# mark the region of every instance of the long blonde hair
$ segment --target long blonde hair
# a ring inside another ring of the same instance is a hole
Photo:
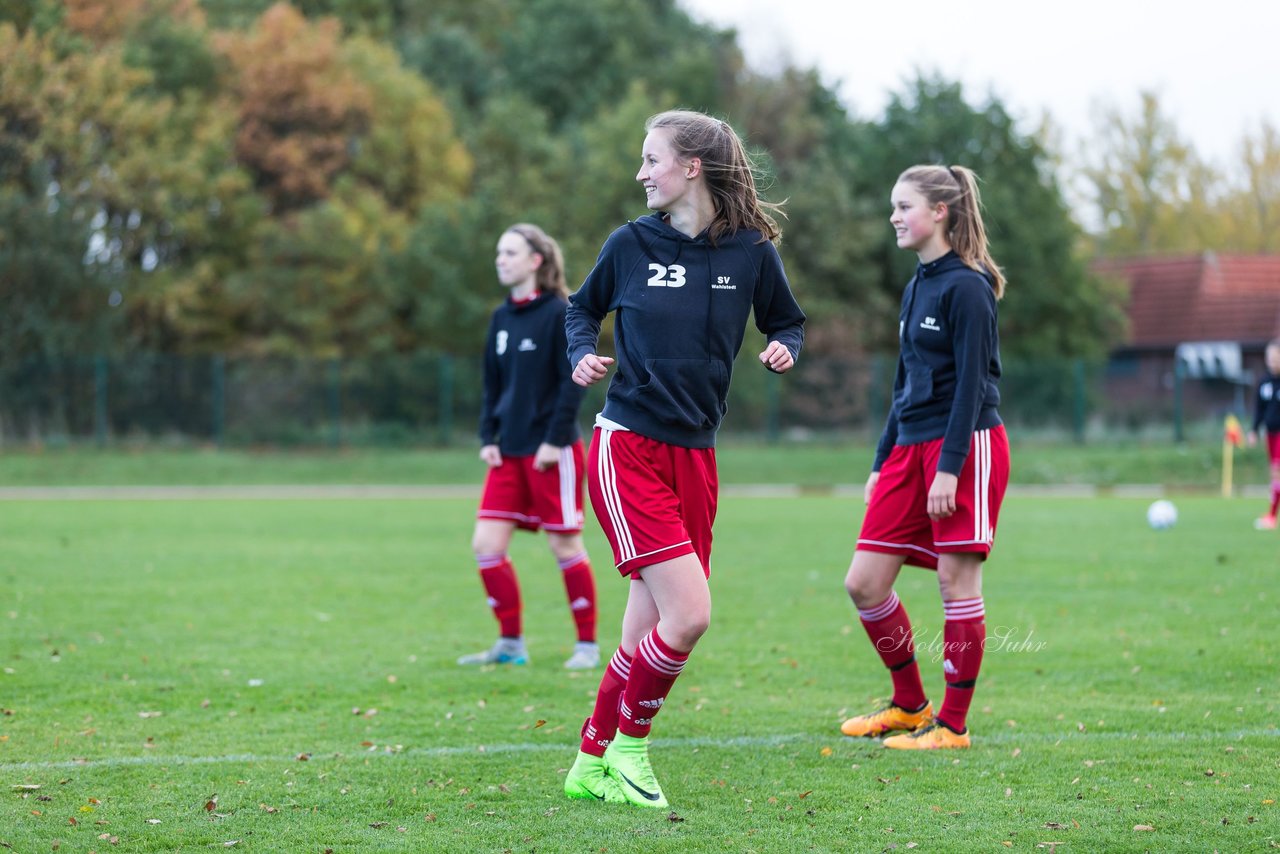
[[[981,200],[976,173],[964,166],[916,165],[905,170],[898,178],[898,182],[912,184],[931,205],[946,204],[948,213],[947,226],[947,242],[967,266],[986,273],[991,277],[996,298],[1001,298],[1005,290],[1006,280],[1002,271],[991,256],[981,210]]]
[[[529,223],[517,223],[507,227],[506,232],[517,234],[524,238],[534,252],[543,257],[542,263],[536,271],[536,284],[540,291],[555,293],[562,298],[567,299],[569,294],[562,251],[558,243],[539,227]]]
[[[702,113],[688,110],[669,110],[650,117],[645,124],[646,132],[659,128],[670,130],[671,145],[678,156],[685,160],[699,158],[716,212],[708,230],[713,244],[726,235],[744,229],[758,230],[766,240],[777,241],[782,231],[770,213],[781,213],[781,205],[764,201],[759,197],[755,177],[756,168],[740,138],[729,124]]]

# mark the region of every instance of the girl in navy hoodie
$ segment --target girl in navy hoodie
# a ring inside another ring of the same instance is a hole
[[[577,420],[583,390],[571,381],[563,355],[565,348],[564,318],[568,295],[560,246],[538,226],[522,223],[510,226],[498,240],[495,263],[499,281],[510,293],[493,313],[485,342],[483,400],[479,431],[481,443],[480,458],[488,467],[473,537],[473,549],[488,602],[499,625],[499,637],[490,649],[458,658],[459,665],[524,664],[529,660],[522,628],[523,607],[516,572],[507,552],[514,530],[545,530],[561,573],[578,640],[565,666],[571,669],[594,668],[600,663],[596,635],[596,593],[593,573],[581,536],[584,449]]]
[[[758,360],[779,374],[792,368],[802,346],[804,315],[794,299],[774,243],[781,233],[770,213],[777,207],[758,198],[751,164],[739,137],[728,124],[700,113],[677,110],[649,118],[636,180],[643,186],[652,214],[613,231],[581,289],[571,297],[566,323],[573,380],[583,387],[601,381],[615,366],[602,413],[598,414],[588,462],[588,482],[594,511],[614,551],[615,565],[630,584],[619,646],[605,670],[592,714],[584,724],[579,754],[564,783],[567,796],[661,808],[668,804],[650,765],[647,739],[652,722],[710,620],[710,554],[718,486],[714,444],[726,405],[732,370],[751,314],[768,341]],[[613,312],[616,359],[596,354],[601,323]]]
[[[900,353],[891,408],[864,492],[868,506],[845,584],[868,635],[892,678],[893,696],[887,706],[843,722],[844,735],[874,737],[899,732],[884,739],[884,747],[906,749],[963,748],[971,744],[966,719],[983,654],[986,633],[980,571],[992,545],[1009,471],[1009,447],[998,411],[1000,366],[996,305],[1006,283],[988,248],[976,177],[967,167],[926,165],[905,170],[891,192],[891,220],[899,247],[916,252],[920,263],[904,294],[899,319]],[[944,611],[942,661],[946,688],[937,716],[925,695],[916,661],[911,622],[892,587],[904,562],[936,570]]]

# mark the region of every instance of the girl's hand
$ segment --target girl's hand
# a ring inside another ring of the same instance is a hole
[[[536,470],[541,472],[553,467],[558,466],[562,448],[546,443],[541,443],[536,452],[533,465]]]
[[[958,483],[958,476],[938,471],[930,488],[927,500],[927,511],[930,518],[936,521],[947,518],[955,513],[956,507],[955,499]]]
[[[480,450],[479,456],[482,461],[492,468],[502,465],[502,456],[498,445],[484,445]]]
[[[784,345],[777,341],[771,341],[764,351],[759,354],[760,361],[770,370],[776,373],[785,373],[793,367],[795,362],[788,348]]]
[[[589,353],[582,358],[574,369],[571,377],[575,383],[584,387],[594,384],[606,376],[608,366],[612,365],[615,360],[609,357],[602,357]]]
[[[879,471],[874,471],[870,473],[864,488],[864,502],[869,505],[871,503],[872,497],[880,475]]]

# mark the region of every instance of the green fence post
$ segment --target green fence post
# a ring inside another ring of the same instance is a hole
[[[1174,426],[1174,439],[1176,443],[1182,443],[1184,439],[1183,410],[1183,384],[1185,368],[1181,359],[1175,359],[1174,382],[1174,410],[1173,414]]]
[[[326,393],[327,413],[330,426],[329,439],[330,446],[335,447],[341,445],[341,367],[340,362],[336,357],[327,361],[327,374]]]
[[[440,354],[439,363],[439,387],[438,408],[439,430],[440,440],[442,444],[447,446],[451,444],[453,428],[453,416],[454,363],[450,354]]]
[[[1086,373],[1083,359],[1078,358],[1073,361],[1073,370],[1075,390],[1073,413],[1073,431],[1076,444],[1084,444],[1085,435],[1086,399]]]
[[[222,444],[225,424],[225,357],[219,354],[213,356],[211,364],[211,424],[212,440],[217,447],[221,448]]]
[[[95,438],[96,444],[100,447],[106,446],[108,427],[108,369],[106,359],[102,354],[94,357],[94,416]]]

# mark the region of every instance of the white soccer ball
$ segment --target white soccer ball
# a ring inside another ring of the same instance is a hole
[[[1147,520],[1151,528],[1161,530],[1172,527],[1177,522],[1178,514],[1176,506],[1169,500],[1160,499],[1152,503],[1147,510]]]

